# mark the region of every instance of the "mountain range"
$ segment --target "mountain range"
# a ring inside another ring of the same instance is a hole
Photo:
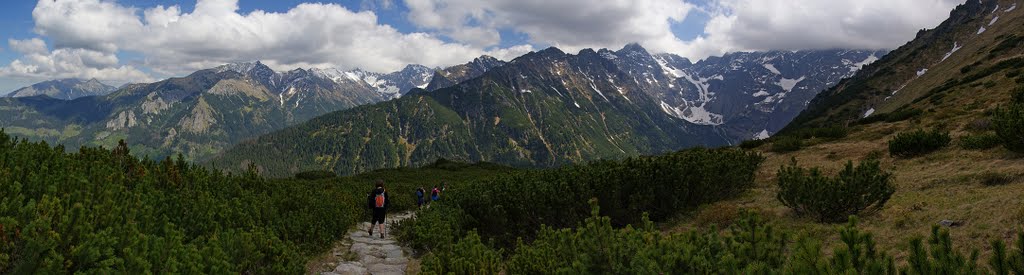
[[[278,72],[257,61],[229,64],[158,82],[126,85],[108,94],[81,97],[29,96],[28,92],[0,100],[0,127],[19,136],[64,144],[71,149],[81,146],[114,146],[120,138],[127,140],[135,154],[162,157],[178,153],[195,160],[205,161],[240,142],[333,112],[376,103],[415,107],[398,100],[411,91],[420,98],[428,97],[439,103],[452,102],[436,96],[445,95],[469,100],[444,106],[460,115],[493,115],[489,117],[462,117],[469,129],[486,123],[470,120],[496,119],[523,124],[501,125],[495,121],[471,134],[487,133],[508,125],[517,131],[494,132],[492,136],[515,144],[494,144],[496,152],[470,149],[423,151],[422,159],[391,157],[374,164],[359,164],[344,170],[336,159],[355,156],[330,156],[337,170],[355,171],[419,163],[440,157],[468,160],[490,160],[512,164],[544,166],[597,158],[609,158],[659,152],[697,145],[714,146],[772,135],[803,109],[811,97],[886,53],[882,51],[830,50],[735,53],[694,62],[672,54],[652,54],[638,44],[630,44],[619,50],[585,50],[571,56],[554,47],[507,62],[485,55],[464,64],[441,68],[411,65],[392,73],[313,68]],[[585,138],[555,137],[548,128],[576,122],[578,128],[561,133]],[[470,97],[452,91],[463,90],[495,90],[491,95]],[[367,125],[374,134],[389,131],[393,124]],[[533,99],[498,93],[504,90],[535,95]],[[509,106],[521,109],[501,115]],[[604,99],[604,103],[592,102],[593,95]],[[543,98],[539,95],[561,94],[562,97]],[[529,121],[543,116],[544,122]],[[478,79],[489,74],[489,82]],[[550,112],[553,118],[537,112]],[[550,108],[542,111],[525,108]],[[411,110],[394,110],[395,114]]]
[[[658,153],[694,146],[720,146],[755,137],[765,137],[796,115],[817,92],[851,75],[859,68],[883,55],[883,51],[850,51],[846,50],[746,53],[738,53],[694,63],[673,54],[651,54],[638,44],[630,44],[617,51],[585,49],[576,54],[566,54],[556,47],[530,53],[456,84],[450,79],[460,74],[437,72],[428,87],[446,87],[432,91],[416,89],[399,99],[324,115],[310,121],[238,145],[213,161],[219,168],[244,169],[253,163],[269,175],[284,176],[306,170],[324,169],[346,174],[385,168],[424,165],[440,158],[468,161],[487,161],[520,166],[551,166],[588,160]]]
[[[50,96],[30,96],[26,93],[0,99],[0,124],[7,132],[30,138],[62,143],[71,148],[82,146],[115,146],[120,139],[127,140],[136,154],[160,157],[181,153],[189,159],[204,160],[244,139],[261,135],[326,113],[394,98],[414,87],[426,87],[435,70],[412,64],[400,71],[384,74],[356,70],[343,72],[335,69],[297,69],[285,72],[275,72],[260,61],[230,64],[195,72],[189,75],[146,84],[129,84],[109,94],[66,99]],[[48,87],[45,82],[34,86]]]
[[[60,79],[41,82],[30,86],[21,88],[8,94],[7,97],[19,97],[46,96],[57,99],[69,100],[89,96],[100,96],[108,94],[114,91],[115,87],[104,84],[96,79],[83,80],[79,79],[70,78],[68,79]]]

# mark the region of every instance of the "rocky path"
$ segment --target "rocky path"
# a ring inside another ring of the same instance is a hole
[[[336,263],[328,263],[334,267],[333,271],[320,273],[324,275],[333,274],[345,275],[382,274],[405,274],[409,261],[407,249],[401,247],[393,236],[391,229],[394,223],[413,216],[412,212],[388,216],[386,222],[387,233],[383,239],[379,237],[379,229],[375,228],[374,236],[369,236],[366,230],[370,223],[365,222],[360,224],[357,228],[351,230],[347,233],[346,241],[333,252],[338,256],[345,254],[349,260],[343,259]]]

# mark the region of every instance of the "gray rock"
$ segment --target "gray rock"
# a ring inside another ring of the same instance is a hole
[[[963,221],[946,220],[941,220],[938,224],[946,227],[958,227],[963,225]]]
[[[343,263],[336,267],[334,271],[335,273],[345,275],[362,275],[368,273],[366,268],[362,266],[362,264],[357,262],[353,263],[348,261],[347,263]]]
[[[368,270],[372,274],[403,274],[405,270],[405,266],[403,265],[376,264],[369,266]]]
[[[385,258],[401,258],[403,257],[403,253],[401,249],[393,249],[391,250],[384,250]]]
[[[397,257],[395,258],[386,258],[383,262],[384,264],[395,265],[399,265],[406,266],[408,263],[409,261],[410,260],[404,257]]]
[[[383,262],[383,259],[379,257],[372,255],[364,255],[360,258],[360,262],[364,264],[370,265],[378,263]]]

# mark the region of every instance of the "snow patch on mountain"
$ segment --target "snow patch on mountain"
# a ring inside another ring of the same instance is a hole
[[[345,77],[346,77],[350,80],[355,82],[359,82],[362,81],[362,78],[361,78],[356,74],[350,71],[344,73]]]
[[[707,78],[698,77],[696,78],[680,70],[678,70],[679,75],[698,88],[698,99],[693,102],[683,99],[684,105],[677,107],[673,107],[663,102],[662,109],[669,114],[696,124],[707,125],[719,125],[723,123],[723,116],[709,111],[706,108],[707,103],[711,101],[714,93],[710,91],[710,80],[724,80],[723,75],[717,75]]]
[[[1017,5],[1015,2],[1011,7],[1003,11],[1006,12],[1010,12],[1016,9]]]
[[[753,139],[758,140],[762,140],[766,139],[770,137],[770,135],[767,129],[763,129],[762,131],[753,136]]]
[[[768,96],[770,94],[767,91],[761,90],[751,95],[754,97]]]
[[[662,69],[666,75],[670,76],[673,78],[679,78],[685,75],[683,71],[673,67],[670,65],[668,63],[663,57],[655,55],[656,56],[652,56]]]
[[[956,43],[955,41],[953,47],[949,52],[947,52],[941,60],[941,61],[939,62],[944,61],[957,51],[962,48],[962,45],[958,45],[957,41]]]
[[[919,77],[924,75],[928,70],[927,68],[923,68],[921,69],[915,73]]]
[[[780,71],[772,64],[763,64],[764,69],[765,68],[774,74],[779,75],[781,75]]]
[[[998,21],[999,17],[1000,16],[996,16],[989,22],[988,26],[991,26]]]
[[[693,106],[689,107],[684,111],[683,116],[686,120],[696,124],[707,125],[719,125],[723,123],[723,116],[718,114],[713,113],[705,109],[704,103],[699,106]]]
[[[609,99],[598,89],[592,79],[590,83],[591,88],[603,98],[604,98],[605,101],[609,101]]]
[[[880,59],[873,53],[860,62],[853,64],[850,68],[850,72],[855,72],[863,68],[863,66],[870,64]]]
[[[615,54],[609,51],[602,51],[601,53],[600,51],[600,56],[604,58],[609,60],[613,60],[619,58]]]
[[[863,116],[865,118],[866,118],[871,115],[875,112],[875,109],[873,108],[871,108],[865,112]]]
[[[783,88],[783,90],[787,93],[791,92],[794,87],[800,82],[807,78],[803,76],[797,79],[782,78],[775,84]]]
[[[977,34],[979,34],[979,35],[986,31],[986,28],[984,27],[980,27],[978,31],[977,30]]]
[[[907,84],[906,83],[904,84],[897,89],[891,93],[891,95],[895,95],[899,92],[904,88],[905,88]]]
[[[680,118],[695,124],[704,125],[720,125],[723,121],[723,116],[708,111],[704,108],[704,104],[697,106],[688,106],[685,108],[674,107],[662,101],[661,101],[660,105],[665,112],[678,118]]]

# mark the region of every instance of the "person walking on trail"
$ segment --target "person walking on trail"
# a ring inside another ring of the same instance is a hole
[[[439,188],[435,185],[434,186],[431,192],[431,199],[432,201],[436,201],[440,200],[441,192]]]
[[[372,210],[372,218],[368,232],[372,238],[374,227],[375,225],[379,226],[381,239],[385,237],[385,221],[386,211],[390,204],[389,198],[385,188],[383,180],[377,179],[375,188],[368,194],[368,205]]]
[[[425,203],[425,199],[426,193],[423,187],[418,187],[415,192],[417,199],[417,204],[419,208],[422,208]]]

